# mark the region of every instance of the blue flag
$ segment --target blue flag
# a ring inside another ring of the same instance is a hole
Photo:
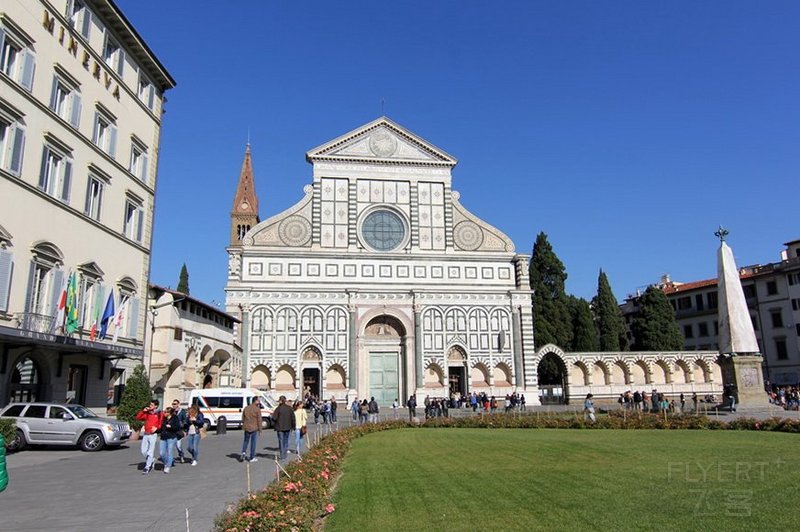
[[[101,326],[99,336],[100,340],[101,339],[105,338],[107,333],[108,327],[110,322],[113,318],[115,314],[115,307],[114,300],[113,287],[110,291],[105,308],[102,315],[101,322]]]

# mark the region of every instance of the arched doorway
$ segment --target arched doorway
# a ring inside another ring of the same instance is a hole
[[[404,363],[404,344],[406,332],[404,327],[398,319],[387,315],[383,315],[374,318],[368,322],[364,332],[366,349],[368,353],[368,395],[375,398],[379,404],[388,405],[396,399],[405,396],[401,392]]]
[[[449,392],[450,396],[463,397],[467,395],[468,391],[467,384],[468,384],[467,373],[467,355],[463,348],[459,346],[452,346],[449,351],[447,358],[448,370]]]
[[[562,359],[554,353],[550,352],[544,355],[540,361],[537,369],[541,403],[543,404],[567,404],[566,385],[566,367]]]
[[[34,402],[42,400],[41,393],[41,372],[37,364],[30,358],[26,356],[17,362],[11,374],[11,379],[9,385],[9,402]]]
[[[305,349],[301,357],[301,361],[303,384],[303,396],[310,394],[322,399],[322,377],[321,373],[322,365],[322,357],[318,349],[314,347],[310,347]]]

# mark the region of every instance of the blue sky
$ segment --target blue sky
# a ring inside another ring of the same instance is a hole
[[[249,130],[262,220],[296,203],[312,176],[305,152],[380,116],[382,98],[387,116],[460,160],[452,181],[465,206],[512,237],[519,252],[530,253],[537,232],[544,231],[568,270],[567,291],[589,299],[595,294],[598,270],[604,268],[619,299],[669,273],[675,281],[692,281],[716,276],[714,229],[721,223],[731,230],[729,240],[740,266],[778,260],[783,242],[800,238],[797,216],[800,132],[799,2],[743,2],[554,2],[418,1],[374,2],[117,0],[120,7],[176,79],[179,87],[169,92],[163,126],[152,269],[152,282],[175,287],[182,262],[188,263],[192,296],[223,303],[231,206]]]

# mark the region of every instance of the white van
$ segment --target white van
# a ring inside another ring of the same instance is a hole
[[[222,420],[226,420],[228,426],[242,426],[242,410],[256,398],[260,399],[262,410],[262,421],[266,428],[272,428],[272,414],[277,404],[273,399],[260,390],[244,388],[207,388],[191,390],[188,402],[191,405],[197,405],[205,418],[207,430],[215,426]]]

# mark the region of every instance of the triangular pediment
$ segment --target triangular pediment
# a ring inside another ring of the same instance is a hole
[[[103,278],[104,274],[103,270],[94,261],[90,261],[85,263],[78,265],[78,269],[82,274],[97,278]]]
[[[309,162],[329,160],[374,162],[400,164],[417,164],[452,167],[458,162],[455,158],[385,117],[382,117],[307,152],[307,158]]]

